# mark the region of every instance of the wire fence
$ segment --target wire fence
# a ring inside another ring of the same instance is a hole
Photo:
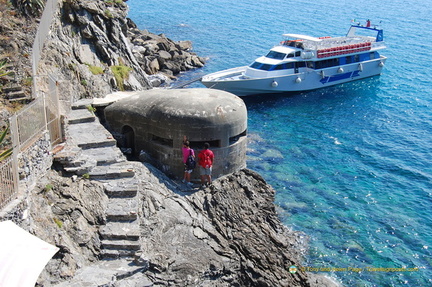
[[[17,178],[14,174],[14,161],[12,156],[1,162],[0,169],[0,209],[2,209],[6,204],[10,202],[16,193],[18,188]]]

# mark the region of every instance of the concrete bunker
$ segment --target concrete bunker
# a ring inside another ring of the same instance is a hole
[[[210,149],[215,153],[215,162],[213,168],[213,176],[217,177],[234,172],[246,166],[246,159],[247,109],[242,99],[230,93],[213,89],[156,89],[138,92],[127,98],[118,101],[105,108],[105,120],[121,147],[130,149],[136,156],[143,151],[152,158],[157,166],[168,175],[177,178],[183,178],[182,154],[181,149],[184,135],[187,137],[196,154],[202,149],[205,142],[210,143]],[[199,171],[198,166],[191,175],[193,180],[199,180]]]

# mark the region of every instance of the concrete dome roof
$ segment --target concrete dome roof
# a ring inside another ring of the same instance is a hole
[[[179,129],[184,130],[193,127],[194,129],[214,127],[224,127],[241,126],[242,131],[235,131],[239,133],[245,130],[247,119],[247,110],[245,104],[242,99],[230,93],[221,90],[211,89],[193,88],[195,89],[156,89],[138,92],[130,97],[121,100],[113,104],[106,108],[106,113],[120,115],[124,118],[129,118],[125,121],[138,121],[142,120],[155,122],[159,126],[174,126]]]

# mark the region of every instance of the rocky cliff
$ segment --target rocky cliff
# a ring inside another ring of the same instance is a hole
[[[291,265],[301,266],[306,237],[300,233],[288,230],[278,219],[273,202],[274,190],[256,173],[246,169],[217,180],[209,188],[190,193],[181,192],[173,182],[151,166],[135,162],[134,169],[139,180],[141,201],[138,212],[142,218],[140,226],[140,251],[136,253],[134,260],[120,261],[116,260],[98,261],[102,255],[101,240],[101,229],[107,221],[107,216],[104,212],[108,201],[102,183],[83,178],[65,178],[52,171],[36,190],[29,210],[31,231],[39,237],[58,246],[60,250],[47,266],[37,282],[41,286],[317,286],[334,286],[330,280],[299,271],[293,274],[288,271]]]
[[[0,128],[4,129],[7,125],[7,119],[23,104],[16,101],[16,98],[24,98],[24,100],[31,97],[31,49],[37,29],[36,19],[22,16],[11,4],[8,0],[0,0],[0,94]]]
[[[38,70],[43,74],[52,73],[62,84],[62,93],[67,100],[75,101],[80,98],[87,97],[101,97],[118,90],[137,90],[148,89],[162,84],[168,81],[179,72],[203,66],[205,60],[191,52],[192,46],[189,41],[174,42],[163,35],[156,35],[146,31],[140,31],[132,21],[127,18],[128,6],[122,1],[69,0],[61,1],[60,14],[51,27],[52,31],[43,51],[43,60]]]
[[[145,30],[139,30],[133,22],[127,18],[128,8],[126,1],[80,0],[71,0],[59,1],[55,16],[50,28],[50,32],[41,52],[41,60],[38,67],[38,75],[32,79],[31,57],[33,44],[39,23],[37,17],[24,15],[7,0],[0,0],[0,72],[0,127],[5,128],[9,117],[35,96],[32,92],[32,80],[37,81],[40,92],[48,93],[47,75],[52,76],[56,81],[63,106],[63,112],[67,112],[67,106],[79,99],[101,97],[118,90],[142,90],[169,84],[180,72],[204,66],[205,59],[192,52],[192,43],[188,41],[173,41],[162,34],[157,35]],[[17,3],[27,1],[11,1]]]
[[[302,253],[305,249],[305,235],[289,230],[279,222],[273,203],[275,191],[256,173],[246,169],[217,180],[207,189],[187,192],[150,165],[132,162],[126,172],[134,171],[134,190],[122,189],[117,186],[119,179],[114,176],[110,179],[117,188],[113,190],[106,183],[83,176],[66,176],[54,169],[41,179],[27,201],[14,212],[24,218],[17,223],[40,238],[61,248],[39,276],[38,286],[333,286],[329,280],[299,271],[291,274],[287,269],[292,265],[302,265]],[[40,75],[52,74],[55,78],[63,100],[68,103],[87,97],[100,97],[117,90],[131,90],[148,89],[161,84],[180,71],[202,66],[204,60],[192,53],[190,42],[174,42],[164,36],[138,30],[132,22],[126,18],[127,7],[123,1],[66,0],[61,2],[58,16],[52,26],[52,31],[44,48],[39,69]],[[134,198],[119,199],[113,192],[118,190],[122,193],[133,193]],[[110,155],[101,148],[103,168]],[[122,228],[107,228],[109,222],[121,224]],[[117,167],[118,158],[113,158],[113,165]],[[87,158],[96,154],[88,151]],[[132,226],[129,221],[140,222]],[[43,89],[43,75],[40,80]]]

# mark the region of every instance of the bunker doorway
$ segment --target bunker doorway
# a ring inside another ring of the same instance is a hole
[[[124,154],[131,157],[135,155],[135,137],[134,130],[129,126],[124,126],[122,130],[122,142],[120,143],[120,147]]]

